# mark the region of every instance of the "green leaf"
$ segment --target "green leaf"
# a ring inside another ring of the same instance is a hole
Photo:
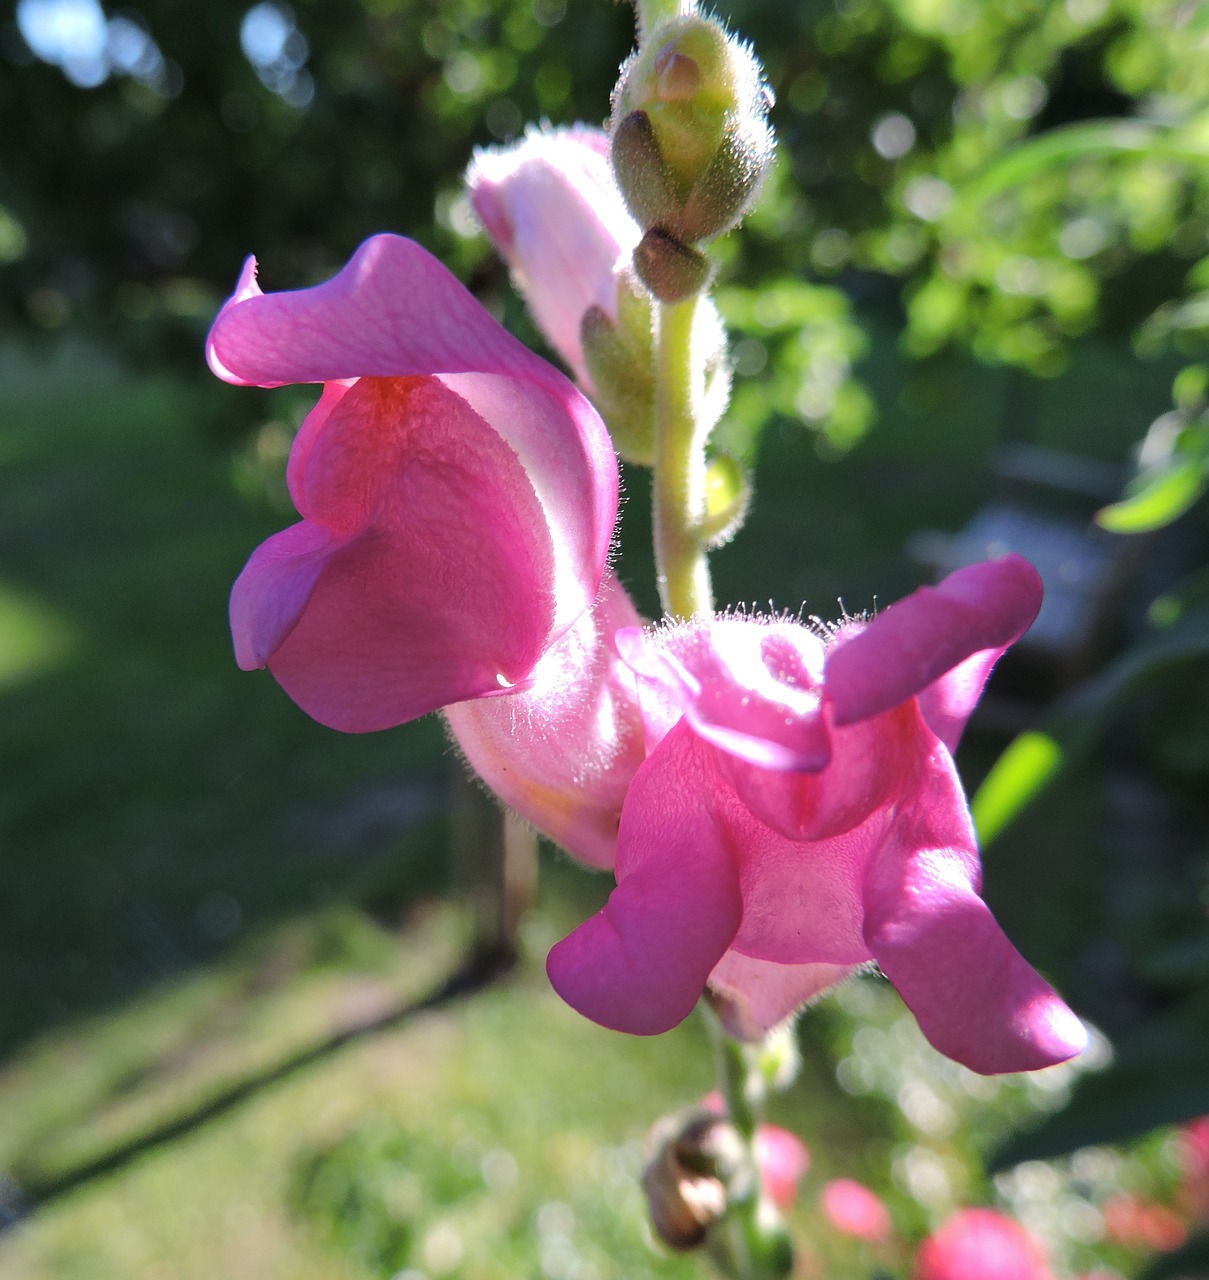
[[[1209,163],[1209,146],[1195,139],[1187,140],[1171,129],[1136,121],[1114,119],[1053,129],[1009,149],[967,184],[947,218],[959,209],[968,214],[993,197],[1009,190],[1027,189],[1029,183],[1046,173],[1086,158],[1138,155],[1171,159],[1198,166]]]
[[[1128,496],[1098,511],[1095,517],[1097,523],[1109,532],[1126,534],[1148,532],[1169,524],[1187,512],[1204,491],[1206,484],[1206,462],[1199,458],[1177,459],[1161,470],[1141,475],[1129,487]]]
[[[1075,1087],[1070,1104],[1031,1131],[1015,1137],[993,1155],[988,1167],[996,1171],[1027,1160],[1047,1160],[1090,1146],[1127,1141],[1160,1126],[1184,1122],[1209,1113],[1209,1073],[1205,1066],[1205,1047],[1209,1042],[1209,999],[1203,993],[1169,1013],[1146,1023],[1119,1044],[1115,1061],[1102,1073],[1084,1076]]]
[[[985,847],[1047,786],[1062,768],[1065,756],[1062,746],[1050,735],[1037,731],[1027,731],[1019,735],[1002,753],[979,788],[971,803],[971,811],[981,844]]]

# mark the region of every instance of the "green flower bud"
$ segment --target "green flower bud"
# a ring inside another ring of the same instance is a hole
[[[626,461],[648,466],[653,465],[655,437],[655,384],[653,362],[653,310],[651,297],[630,272],[617,277],[617,320],[613,320],[602,307],[591,306],[581,319],[580,338],[585,363],[594,391],[594,400],[610,432],[618,454]]]
[[[748,475],[736,460],[725,454],[716,454],[707,464],[705,487],[705,513],[700,533],[710,549],[715,549],[729,541],[742,526],[750,504],[752,489]]]
[[[773,136],[766,117],[770,99],[759,64],[749,48],[730,36],[718,22],[690,13],[664,23],[649,42],[625,64],[613,102],[613,161],[619,186],[633,215],[644,229],[657,228],[686,243],[714,237],[736,224],[752,203],[773,155]]]

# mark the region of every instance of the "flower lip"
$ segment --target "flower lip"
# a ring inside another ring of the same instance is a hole
[[[867,719],[918,694],[980,652],[998,656],[1028,629],[1040,608],[1044,588],[1036,569],[1020,555],[1011,554],[956,570],[934,587],[924,586],[880,612],[863,625],[840,634],[839,641],[829,648],[826,663],[826,686],[837,726]]]
[[[650,683],[686,717],[698,735],[726,752],[756,765],[779,771],[818,771],[830,760],[830,746],[822,700],[822,645],[815,635],[797,624],[724,618],[681,625],[651,634],[634,627],[618,633],[616,641],[621,658],[644,680]]]

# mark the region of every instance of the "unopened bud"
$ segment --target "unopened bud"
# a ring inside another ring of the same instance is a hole
[[[656,226],[684,243],[711,238],[732,227],[749,208],[773,156],[773,137],[766,118],[770,97],[758,63],[750,49],[729,35],[717,21],[689,13],[664,24],[650,42],[625,65],[613,102],[613,160],[619,186],[634,217],[645,230]]]
[[[599,131],[579,126],[567,129],[530,129],[519,143],[477,151],[466,175],[467,190],[479,219],[508,265],[540,329],[590,393],[591,387],[580,342],[581,316],[593,305],[613,319],[618,309],[616,276],[641,236],[614,184],[610,168],[608,138]]]
[[[705,514],[700,532],[708,548],[714,549],[727,543],[742,526],[750,504],[751,494],[750,479],[740,464],[728,455],[719,454],[708,460],[705,484]]]
[[[705,288],[709,281],[711,269],[709,261],[703,254],[662,231],[652,228],[646,232],[634,252],[633,262],[638,275],[654,296],[664,303],[675,303],[684,301],[695,296]]]
[[[609,430],[618,453],[626,461],[649,466],[654,462],[655,421],[655,384],[653,360],[652,299],[631,272],[621,272],[617,281],[617,314],[615,319],[599,306],[590,307],[582,316],[580,337],[584,360],[593,389],[595,402]]]

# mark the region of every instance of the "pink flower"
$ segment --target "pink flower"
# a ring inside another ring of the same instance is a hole
[[[1187,1239],[1188,1231],[1183,1219],[1173,1210],[1153,1200],[1124,1192],[1111,1198],[1103,1207],[1106,1236],[1111,1242],[1129,1248],[1143,1248],[1166,1252],[1179,1248]]]
[[[987,1209],[966,1209],[958,1212],[924,1242],[917,1254],[913,1280],[999,1280],[1054,1280],[1044,1249],[1020,1224],[1000,1213]]]
[[[836,1229],[846,1235],[872,1242],[884,1241],[890,1234],[892,1227],[889,1213],[883,1201],[867,1187],[852,1179],[843,1178],[830,1181],[823,1188],[821,1203],[824,1214]]]
[[[838,977],[874,960],[895,984],[935,1048],[976,1070],[991,1073],[1044,1067],[1079,1052],[1087,1038],[1079,1021],[1009,943],[979,896],[980,864],[968,807],[950,755],[996,658],[1028,627],[1040,604],[1041,582],[1027,561],[1013,556],[959,570],[935,588],[923,588],[865,623],[849,621],[824,639],[798,622],[728,617],[685,623],[651,634],[628,630],[617,635],[620,654],[638,674],[648,755],[631,783],[620,821],[615,889],[605,909],[552,949],[547,965],[554,986],[572,1006],[602,1025],[643,1035],[663,1031],[685,1018],[709,983],[735,1034],[758,1035]]]
[[[473,206],[489,236],[507,263],[541,330],[585,387],[590,386],[581,344],[581,321],[588,308],[599,305],[612,321],[617,319],[616,270],[628,260],[641,235],[613,181],[607,134],[580,125],[569,129],[531,129],[519,144],[477,151],[465,177]]]
[[[799,1184],[810,1168],[811,1160],[809,1148],[798,1136],[780,1126],[769,1124],[759,1124],[755,1132],[754,1153],[762,1185],[769,1198],[783,1211],[788,1211],[796,1201]],[[725,1102],[719,1091],[713,1091],[702,1099],[702,1106],[719,1116],[726,1116]]]
[[[298,433],[289,461],[287,483],[303,520],[266,541],[252,556],[231,593],[231,622],[238,662],[245,670],[267,665],[292,698],[317,721],[355,733],[397,725],[447,704],[525,689],[540,660],[596,599],[604,571],[617,508],[617,465],[605,428],[588,402],[564,377],[510,336],[432,256],[409,240],[385,234],[366,241],[337,276],[311,290],[262,295],[251,259],[212,328],[206,351],[213,371],[234,384],[270,386],[301,382],[323,383],[323,394]]]

